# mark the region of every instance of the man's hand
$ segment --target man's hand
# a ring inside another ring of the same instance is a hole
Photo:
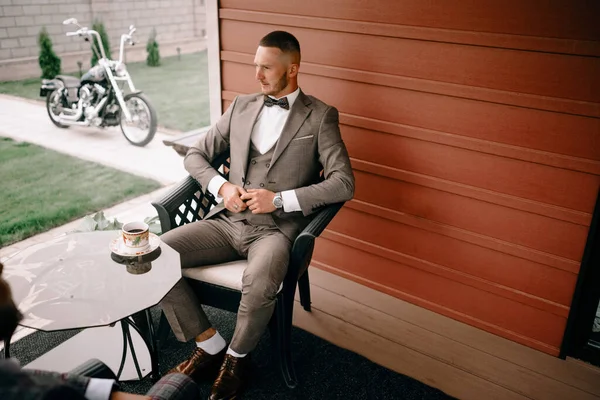
[[[249,189],[246,193],[241,196],[241,199],[245,201],[247,206],[251,210],[253,214],[259,214],[270,213],[276,210],[276,208],[273,204],[273,200],[275,196],[275,193],[265,189]]]
[[[238,213],[243,211],[248,207],[240,197],[248,193],[242,188],[226,181],[221,187],[218,194],[223,198],[225,208],[234,213]]]

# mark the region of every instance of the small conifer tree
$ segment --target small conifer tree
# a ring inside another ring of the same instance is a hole
[[[56,54],[53,49],[52,41],[45,27],[43,27],[38,36],[38,44],[40,47],[39,58],[38,58],[40,69],[41,67],[42,73],[41,78],[46,79],[52,79],[61,72],[61,59]]]
[[[156,40],[156,29],[153,29],[149,39],[146,47],[147,53],[147,65],[153,67],[160,65],[160,61],[159,46]]]
[[[92,29],[98,32],[102,41],[105,53],[107,58],[112,59],[111,54],[109,38],[103,23],[99,20],[95,20],[92,26]],[[91,66],[95,66],[97,64],[99,55],[101,58],[101,53],[97,55],[95,51],[92,50]],[[93,47],[100,51],[100,49],[97,38],[94,36],[92,44]]]

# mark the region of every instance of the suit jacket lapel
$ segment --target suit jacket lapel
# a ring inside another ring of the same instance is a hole
[[[254,100],[249,103],[245,109],[237,116],[242,121],[252,121],[252,124],[240,124],[244,126],[244,130],[238,133],[235,138],[239,146],[236,146],[237,150],[237,154],[232,154],[232,160],[237,159],[241,160],[242,177],[245,177],[247,172],[248,160],[250,149],[250,143],[252,131],[263,105],[262,99],[262,95],[258,95]]]
[[[280,137],[276,145],[271,163],[271,169],[277,160],[294,137],[312,110],[309,106],[311,103],[310,99],[301,91],[293,105],[287,120],[284,126]]]

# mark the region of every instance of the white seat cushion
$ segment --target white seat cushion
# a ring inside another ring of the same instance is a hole
[[[205,266],[182,269],[182,274],[184,277],[225,287],[236,290],[241,291],[242,287],[242,276],[247,264],[247,260],[239,260],[230,262]]]
[[[238,291],[242,291],[242,281],[243,273],[247,265],[247,260],[239,260],[225,263],[182,269],[182,274],[184,277],[233,289]],[[278,292],[283,288],[283,282],[279,287]]]

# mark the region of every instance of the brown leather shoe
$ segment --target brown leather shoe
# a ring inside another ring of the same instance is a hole
[[[209,400],[231,400],[236,399],[241,392],[249,374],[251,364],[249,355],[240,358],[227,354],[226,354],[218,375],[212,387]]]
[[[215,355],[211,355],[197,346],[189,358],[172,369],[167,373],[181,373],[187,375],[196,380],[213,379],[216,375],[223,360],[227,347],[226,347],[220,352]]]

